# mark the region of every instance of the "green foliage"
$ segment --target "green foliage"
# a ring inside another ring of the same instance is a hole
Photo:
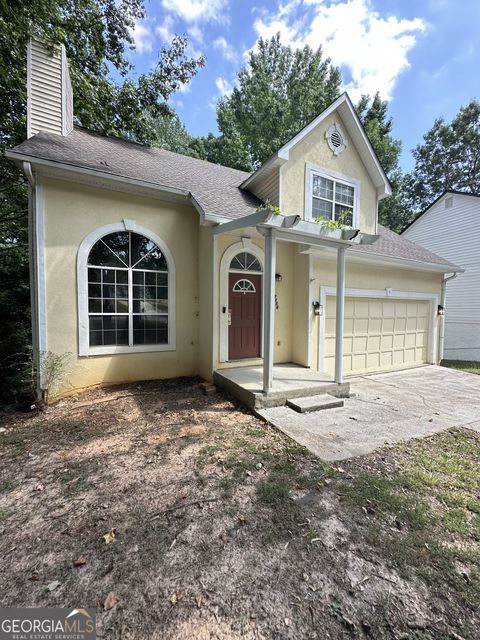
[[[405,191],[413,212],[421,211],[445,190],[449,189],[464,191],[468,193],[480,193],[480,101],[472,100],[469,104],[461,108],[450,123],[441,118],[436,119],[431,129],[424,135],[422,144],[417,145],[413,152],[415,167],[412,173],[407,176]]]
[[[280,215],[280,209],[279,207],[274,205],[267,199],[265,202],[256,209],[257,212],[268,211],[274,214],[275,215]]]
[[[188,147],[188,141],[167,100],[180,86],[189,82],[204,62],[203,56],[196,59],[186,56],[187,40],[183,37],[175,37],[170,46],[160,50],[157,63],[152,70],[134,79],[126,51],[135,47],[131,32],[136,21],[144,17],[144,0],[0,0],[0,282],[0,314],[2,330],[0,337],[0,402],[11,401],[18,396],[31,364],[27,229],[27,188],[25,176],[14,163],[5,158],[4,152],[26,139],[26,49],[29,38],[35,35],[57,44],[64,43],[69,60],[74,99],[75,122],[102,133],[129,137],[143,143],[155,143],[177,148]],[[113,80],[110,71],[114,71],[118,80]]]
[[[263,163],[285,143],[329,105],[339,94],[341,79],[339,70],[332,66],[328,58],[324,60],[321,49],[314,51],[308,46],[296,50],[282,44],[279,33],[269,40],[261,38],[257,44],[257,49],[249,53],[249,61],[238,74],[237,85],[230,96],[226,96],[220,100],[217,109],[217,121],[221,134],[217,142],[216,159],[219,163],[225,161],[230,166],[249,171]]]
[[[381,165],[388,177],[392,187],[392,195],[382,200],[379,205],[379,220],[381,224],[397,232],[402,229],[411,217],[411,212],[404,197],[404,177],[399,167],[399,159],[401,151],[401,142],[392,136],[393,120],[388,114],[388,102],[381,100],[379,93],[376,93],[372,101],[369,95],[363,95],[356,107],[357,112]]]
[[[313,218],[315,222],[320,224],[323,228],[331,230],[341,230],[346,229],[349,225],[345,221],[348,215],[350,215],[349,211],[344,211],[334,219],[327,219],[320,217]]]

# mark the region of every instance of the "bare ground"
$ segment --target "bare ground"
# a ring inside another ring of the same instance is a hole
[[[360,638],[472,640],[479,637],[480,480],[478,435],[465,431],[452,431],[336,465],[327,465],[221,395],[203,396],[195,378],[95,390],[63,401],[40,414],[4,413],[0,423],[6,430],[0,434],[0,601],[3,606],[39,606],[96,607],[98,637],[116,639],[295,639]],[[113,607],[105,610],[105,599],[109,596]],[[110,531],[110,543],[102,537]]]

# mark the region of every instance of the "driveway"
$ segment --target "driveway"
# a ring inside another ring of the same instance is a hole
[[[330,409],[308,414],[300,414],[287,407],[277,407],[258,411],[262,417],[324,460],[340,460],[369,453],[384,445],[432,433],[453,427],[467,427],[480,432],[480,376],[437,366],[426,366],[402,371],[358,377],[350,379],[352,398],[346,399],[344,408]]]

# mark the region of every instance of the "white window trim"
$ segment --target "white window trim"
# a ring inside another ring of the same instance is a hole
[[[86,236],[80,245],[77,256],[77,284],[78,306],[78,326],[79,356],[88,356],[169,351],[176,351],[176,332],[175,265],[172,254],[162,239],[150,230],[138,224],[133,220],[124,219],[121,222],[105,225],[96,229]],[[88,287],[88,258],[93,245],[103,236],[120,231],[129,231],[143,235],[158,245],[166,258],[168,266],[168,343],[159,345],[111,346],[91,347],[89,340]]]
[[[262,288],[263,286],[263,272],[265,268],[263,250],[252,242],[251,239],[243,238],[242,241],[236,243],[228,247],[223,254],[220,263],[219,330],[219,363],[228,362],[228,322],[229,288],[229,273],[231,272],[248,274],[257,272],[230,270],[230,263],[234,256],[245,251],[253,254],[259,260],[262,267],[262,273],[258,274],[262,276]],[[264,297],[262,293],[261,330],[261,357],[263,357],[263,339]],[[226,310],[226,314],[221,311],[224,306]]]
[[[325,169],[317,165],[310,163],[306,163],[305,196],[305,212],[306,220],[313,220],[312,213],[313,181],[313,175],[344,183],[354,188],[354,201],[352,227],[359,228],[359,214],[360,192],[360,181],[356,179],[334,171]]]
[[[388,288],[380,290],[361,289],[353,288],[345,288],[345,297],[359,297],[385,299],[416,300],[430,303],[430,317],[429,330],[430,338],[428,348],[427,360],[429,364],[436,364],[437,348],[437,310],[439,302],[439,296],[436,294],[421,292],[399,291]],[[319,301],[324,310],[323,315],[319,317],[318,336],[318,371],[324,371],[325,344],[326,302],[327,296],[336,296],[336,287],[332,286],[320,286]]]

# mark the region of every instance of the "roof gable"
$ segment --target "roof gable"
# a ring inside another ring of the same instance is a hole
[[[302,140],[318,127],[332,114],[337,111],[340,116],[348,137],[356,148],[375,187],[380,198],[385,197],[391,194],[391,186],[361,123],[350,99],[346,92],[339,97],[333,103],[276,152],[267,162],[242,183],[242,187],[250,189],[257,185],[271,172],[274,167],[279,166],[289,160],[291,150],[297,146]]]
[[[412,228],[415,223],[429,213],[447,197],[451,195],[459,196],[469,198],[480,198],[480,194],[470,193],[465,192],[457,190],[447,189],[441,194],[429,205],[422,211],[409,223],[405,227],[400,233],[403,234],[409,229]]]

